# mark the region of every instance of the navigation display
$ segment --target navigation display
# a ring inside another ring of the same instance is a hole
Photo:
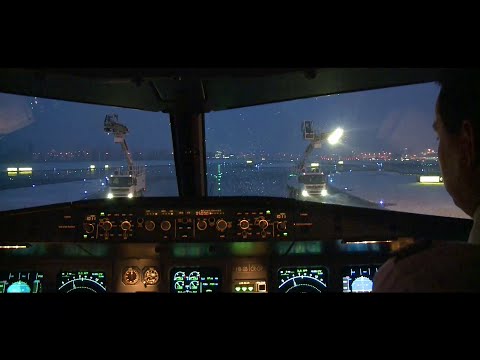
[[[278,291],[285,293],[320,293],[327,290],[327,284],[328,272],[327,268],[322,266],[308,267],[303,266],[301,267],[296,267],[280,268],[278,271]]]
[[[0,293],[38,293],[42,292],[43,288],[42,284],[43,282],[43,273],[39,272],[18,271],[16,272],[0,271]]]
[[[380,265],[371,264],[369,265],[360,265],[350,266],[344,267],[342,271],[343,285],[343,292],[355,292],[360,293],[371,292],[373,287],[373,278]]]
[[[221,274],[219,270],[214,268],[194,267],[176,267],[171,269],[170,274],[170,289],[172,293],[212,293],[220,291],[221,281]]]
[[[66,271],[58,274],[57,277],[57,291],[64,293],[69,293],[73,292],[82,293],[102,293],[106,292],[105,273],[101,271]]]

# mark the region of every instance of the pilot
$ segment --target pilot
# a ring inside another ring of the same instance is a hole
[[[438,154],[444,185],[455,204],[474,220],[467,242],[454,241],[448,242],[433,241],[429,242],[418,242],[409,248],[404,249],[388,260],[380,267],[374,278],[373,292],[480,292],[480,130],[480,72],[476,70],[459,70],[443,76],[439,83],[440,89],[435,108],[436,115],[433,127],[437,135],[438,145]]]

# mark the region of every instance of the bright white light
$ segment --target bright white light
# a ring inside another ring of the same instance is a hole
[[[343,134],[343,129],[339,128],[335,129],[332,134],[328,136],[328,142],[332,145],[336,144],[339,141]]]
[[[112,199],[113,198],[113,194],[112,193],[108,193],[107,197],[108,199]]]
[[[307,190],[302,190],[302,196],[306,197],[310,196],[309,195]]]
[[[29,247],[25,245],[0,245],[0,249],[25,249]]]
[[[319,167],[319,163],[317,162],[313,162],[312,164],[311,162],[311,167]]]
[[[129,193],[128,196],[128,198],[133,198],[133,194],[131,193]]]
[[[326,189],[322,189],[321,192],[321,196],[327,196],[328,195],[328,191]]]
[[[421,183],[438,183],[443,182],[443,181],[442,177],[438,176],[420,176],[419,181]]]

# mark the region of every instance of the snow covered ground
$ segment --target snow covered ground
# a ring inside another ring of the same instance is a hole
[[[417,182],[417,177],[414,175],[409,175],[390,172],[378,171],[355,172],[338,173],[330,176],[329,181],[330,186],[365,200],[379,204],[385,208],[398,211],[452,217],[470,218],[463,211],[457,208],[450,196],[445,189],[443,183],[437,184],[424,184]]]

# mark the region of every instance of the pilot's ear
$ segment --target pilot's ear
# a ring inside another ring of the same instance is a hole
[[[473,168],[478,165],[479,161],[478,155],[476,152],[476,143],[480,140],[475,138],[475,134],[472,122],[466,120],[462,122],[460,136],[462,154],[462,158],[468,168]]]

